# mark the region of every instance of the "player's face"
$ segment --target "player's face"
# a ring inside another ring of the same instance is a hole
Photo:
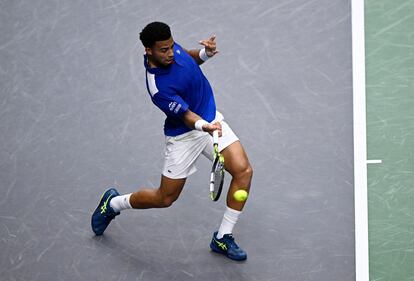
[[[167,66],[172,64],[174,60],[174,54],[173,49],[174,45],[174,41],[172,37],[171,36],[168,40],[160,41],[156,41],[153,47],[151,48],[146,48],[147,55],[148,55],[150,59],[153,64],[158,67],[163,66]]]

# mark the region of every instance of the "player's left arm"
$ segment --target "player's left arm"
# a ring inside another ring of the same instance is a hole
[[[217,50],[216,43],[216,37],[217,36],[213,35],[209,38],[204,40],[199,41],[199,44],[204,46],[205,52],[207,58],[211,58],[212,57],[220,51]],[[183,49],[200,65],[205,62],[200,56],[200,49],[195,49],[189,50]]]

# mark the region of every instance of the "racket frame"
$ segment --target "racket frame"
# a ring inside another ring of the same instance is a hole
[[[214,158],[210,179],[210,197],[212,201],[217,201],[220,197],[224,181],[224,177],[225,173],[224,168],[224,158],[220,153],[218,150],[218,131],[213,131],[213,136]],[[217,165],[222,165],[221,171],[222,175],[219,185],[219,189],[215,192],[214,188],[215,180],[215,171],[217,167]]]

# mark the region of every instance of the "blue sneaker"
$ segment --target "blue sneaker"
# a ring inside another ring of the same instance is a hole
[[[98,206],[94,212],[91,219],[91,224],[93,232],[97,235],[102,235],[105,230],[111,221],[116,216],[120,214],[120,212],[116,212],[111,208],[109,203],[112,198],[120,195],[116,189],[110,188],[103,194],[101,198]]]
[[[239,261],[246,260],[247,258],[247,253],[243,250],[235,243],[234,238],[232,234],[226,234],[220,239],[217,238],[217,232],[214,232],[212,240],[210,244],[210,247],[214,252],[222,254],[233,260]]]

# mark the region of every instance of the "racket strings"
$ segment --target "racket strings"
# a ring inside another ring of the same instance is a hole
[[[218,161],[216,168],[214,172],[214,178],[215,178],[214,182],[214,186],[216,191],[220,188],[221,183],[224,176],[224,167],[222,162]]]
[[[215,201],[219,199],[221,192],[224,180],[225,173],[224,170],[224,158],[220,153],[218,149],[218,145],[214,143],[214,162],[211,175],[210,195],[212,200]]]

